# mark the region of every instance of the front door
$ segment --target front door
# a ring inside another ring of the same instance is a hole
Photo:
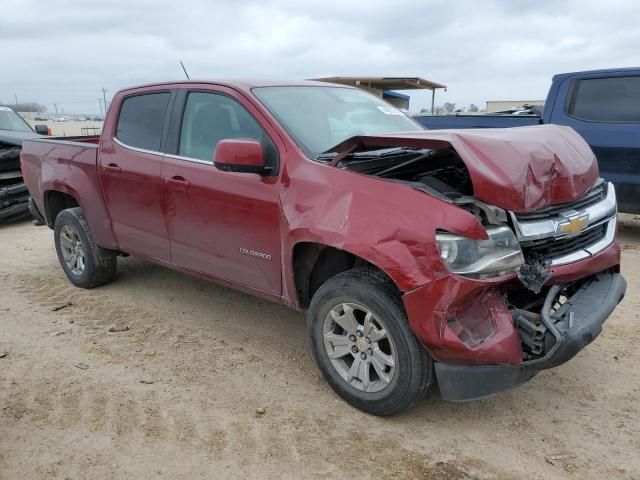
[[[101,148],[99,169],[102,186],[112,223],[114,233],[121,249],[170,262],[170,243],[163,209],[165,186],[161,173],[164,158],[161,152],[161,142],[164,121],[171,93],[165,91],[125,97],[121,105],[117,126],[113,140],[106,140],[110,144]]]
[[[276,295],[281,294],[281,267],[279,220],[279,201],[277,176],[265,176],[249,173],[235,173],[219,171],[213,165],[213,153],[218,141],[229,138],[254,138],[262,143],[267,162],[277,167],[278,153],[273,141],[251,113],[228,91],[224,92],[200,91],[184,92],[182,96],[183,113],[181,122],[175,133],[178,138],[175,155],[168,154],[163,169],[163,176],[167,186],[167,222],[171,244],[172,262],[177,265]]]

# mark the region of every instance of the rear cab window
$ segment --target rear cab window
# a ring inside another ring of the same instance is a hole
[[[573,118],[586,121],[597,122],[640,123],[640,76],[622,76],[620,77],[596,78],[577,80],[573,87],[573,91],[566,113]]]
[[[122,103],[116,129],[116,139],[127,146],[155,152],[160,152],[163,124],[170,97],[170,92],[159,92],[157,93],[148,93],[126,97]]]

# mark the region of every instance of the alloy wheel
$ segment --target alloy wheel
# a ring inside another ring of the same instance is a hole
[[[60,231],[60,245],[64,261],[71,273],[78,276],[83,274],[86,265],[85,258],[85,253],[79,232],[72,226],[68,225],[64,225]]]
[[[397,352],[393,341],[384,325],[383,321],[375,316],[369,309],[354,303],[341,303],[331,308],[324,321],[323,332],[325,350],[336,372],[351,386],[361,391],[371,393],[380,391],[387,387],[394,377],[397,363]]]

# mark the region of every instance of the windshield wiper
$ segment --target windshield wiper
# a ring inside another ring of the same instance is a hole
[[[336,157],[337,153],[335,152],[325,152],[319,154],[315,156],[315,160],[320,161],[329,161]]]
[[[393,157],[404,154],[416,151],[416,148],[400,147],[392,147],[390,148],[386,148],[375,150],[369,150],[357,152],[354,152],[346,158],[361,159],[378,158]]]
[[[358,160],[378,159],[388,157],[393,157],[417,150],[413,148],[395,147],[390,148],[386,148],[374,150],[369,150],[350,153],[346,157],[342,162],[346,162]],[[332,151],[326,151],[316,156],[315,159],[321,161],[331,160],[337,156],[337,153]]]
[[[423,153],[404,162],[399,163],[381,171],[376,173],[375,176],[381,177],[389,173],[394,171],[405,167],[411,164],[422,160],[431,156],[435,153],[434,150],[423,150]]]

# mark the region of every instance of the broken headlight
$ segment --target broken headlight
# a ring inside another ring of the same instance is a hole
[[[514,271],[525,262],[520,245],[511,229],[505,226],[487,228],[488,240],[475,240],[455,234],[440,232],[436,233],[436,240],[441,259],[451,272],[470,277],[481,279],[503,275]]]

